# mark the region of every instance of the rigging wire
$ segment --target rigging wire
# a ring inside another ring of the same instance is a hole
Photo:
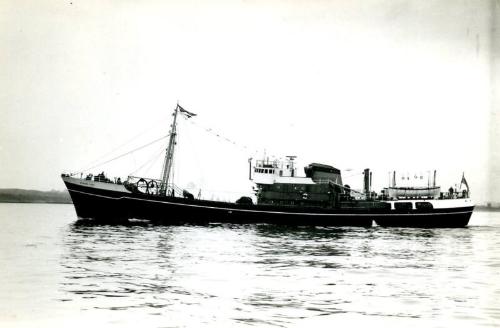
[[[149,174],[150,171],[153,166],[153,165],[157,163],[161,156],[159,155],[161,155],[165,152],[165,148],[163,146],[160,151],[156,157],[151,163],[145,170],[145,174]]]
[[[136,148],[118,156],[112,158],[106,161],[97,164],[87,168],[71,174],[72,176],[83,172],[88,171],[111,162],[115,160],[131,154],[137,151],[153,144],[168,137],[171,134],[167,134],[146,144]]]
[[[200,199],[202,190],[210,192],[229,192],[225,191],[212,189],[207,189],[204,179],[203,161],[200,161],[198,151],[197,144],[193,143],[191,134],[193,128],[186,123],[181,131],[184,131],[182,135],[183,141],[178,140],[178,143],[187,143],[189,147],[182,147],[182,149],[187,149],[191,151],[191,156],[194,156],[192,163],[194,164],[194,169],[198,171],[200,175],[199,177],[194,177],[191,173],[189,177],[181,176],[180,177],[178,168],[184,165],[180,165],[179,161],[186,160],[184,152],[184,156],[177,156],[173,159],[178,164],[173,166],[173,175],[176,175],[182,179],[187,178],[187,181],[192,180],[189,182],[194,184],[194,188],[197,189],[198,195]],[[247,147],[243,147],[238,143],[209,128],[202,127],[201,125],[185,118],[185,120],[192,124],[194,128],[203,132],[217,137],[217,140],[222,139],[222,141],[228,143],[237,148],[249,148]],[[231,191],[230,194],[241,194],[243,191]],[[248,149],[246,149],[246,153],[248,153]]]
[[[255,150],[248,146],[235,141],[231,139],[226,137],[217,131],[216,131],[211,128],[202,125],[197,123],[192,120],[188,120],[188,122],[206,132],[222,140],[231,144],[236,147],[246,151],[252,151],[252,155],[258,154],[260,152],[257,150]],[[364,174],[363,170],[362,172],[358,171],[357,172],[344,177],[344,179],[347,179],[353,177],[359,176]],[[351,188],[352,192],[360,192],[356,190]],[[278,158],[280,156],[273,156]]]
[[[118,146],[111,150],[107,152],[103,155],[97,158],[90,162],[86,165],[83,167],[88,167],[102,160],[112,154],[116,152],[120,149],[129,144],[136,139],[147,133],[145,132],[151,131],[152,127],[150,126],[149,126],[134,136],[130,138]],[[155,122],[157,123],[153,123],[153,126],[159,125],[159,124],[163,122],[159,121]],[[81,169],[77,171],[80,173],[87,170]]]
[[[231,139],[226,137],[220,133],[210,128],[197,123],[192,120],[188,120],[189,123],[201,129],[217,138],[218,138],[230,144],[231,144],[237,148],[239,148],[243,151],[248,151],[252,152],[250,154],[254,155],[260,152],[252,147],[251,147],[235,141]]]
[[[194,156],[194,162],[198,170],[201,177],[199,180],[201,186],[205,185],[203,180],[204,174],[203,165],[200,165],[201,161],[200,161],[196,145],[197,144],[192,141],[190,130],[188,126],[186,126],[185,133],[185,139],[189,145],[188,149],[191,149]]]
[[[152,164],[153,164],[157,161],[159,157],[164,151],[165,147],[162,145],[159,150],[159,153],[158,151],[153,154],[154,155],[149,158],[148,158],[146,162],[145,162],[139,167],[135,170],[130,173],[129,172],[129,176],[135,174],[149,164],[149,166],[147,170],[145,171],[148,172],[151,168]]]

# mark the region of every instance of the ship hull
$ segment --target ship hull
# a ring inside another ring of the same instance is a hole
[[[214,201],[193,200],[177,197],[165,197],[127,192],[118,190],[106,190],[92,182],[82,185],[80,181],[69,181],[79,179],[65,178],[63,179],[70,194],[78,217],[98,220],[104,222],[120,222],[132,219],[142,219],[161,224],[196,224],[219,223],[234,223],[238,224],[259,223],[290,225],[345,226],[371,227],[373,223],[372,216],[374,211],[368,208],[350,209],[333,209],[284,206],[260,205],[247,205]]]
[[[446,208],[439,208],[423,211],[412,210],[403,212],[388,208],[353,207],[339,208],[329,208],[262,205],[246,205],[216,201],[192,200],[186,198],[158,196],[139,193],[132,193],[120,185],[108,183],[101,183],[65,177],[63,179],[70,194],[78,217],[93,219],[103,222],[125,222],[131,219],[141,219],[160,224],[187,224],[232,223],[238,224],[261,223],[292,225],[337,226],[352,226],[371,227],[374,221],[378,226],[387,227],[421,227],[425,228],[442,227],[466,227],[472,214],[474,206]]]

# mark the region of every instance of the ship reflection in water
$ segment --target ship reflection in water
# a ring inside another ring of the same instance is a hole
[[[489,244],[479,235],[492,232],[486,226],[460,229],[415,229],[288,227],[269,225],[216,225],[194,226],[128,225],[96,225],[78,223],[72,224],[64,240],[65,250],[61,258],[64,275],[59,291],[67,296],[63,301],[76,303],[85,314],[100,312],[104,321],[121,326],[141,320],[144,324],[159,326],[293,326],[328,325],[337,322],[365,323],[377,326],[436,326],[453,323],[478,325],[491,323],[499,319],[498,301],[486,298],[484,285],[496,280],[488,263],[476,263]],[[487,294],[500,298],[497,284]]]

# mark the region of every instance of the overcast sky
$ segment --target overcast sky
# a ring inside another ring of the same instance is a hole
[[[179,149],[175,172],[177,183],[204,189],[206,196],[212,189],[241,195],[249,191],[247,159],[256,156],[253,149],[271,156],[297,155],[301,166],[315,161],[333,165],[342,170],[347,182],[361,186],[360,171],[367,166],[374,170],[374,185],[378,189],[387,184],[389,170],[413,174],[438,169],[438,181],[445,189],[459,181],[464,171],[477,202],[500,201],[498,194],[493,194],[489,180],[498,177],[498,166],[492,163],[496,153],[498,118],[498,92],[495,97],[498,49],[491,31],[495,21],[492,1],[209,1],[36,1],[0,1],[0,188],[63,189],[60,172],[80,170],[118,147],[108,158],[166,134],[177,100],[185,108],[199,115],[190,122],[182,120],[179,126]],[[159,159],[138,172],[155,178],[160,175],[162,143],[158,143],[117,163],[103,167],[111,176],[125,176],[151,159]],[[208,133],[201,127],[213,129],[217,133]]]

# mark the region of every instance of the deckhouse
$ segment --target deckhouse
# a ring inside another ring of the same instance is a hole
[[[250,178],[256,185],[257,203],[264,204],[291,205],[334,206],[340,202],[340,194],[344,193],[340,171],[332,166],[315,163],[310,164],[304,168],[305,176],[299,176],[297,167],[294,161],[297,156],[286,156],[286,160],[269,160],[269,158],[255,161],[255,165],[250,165]]]

